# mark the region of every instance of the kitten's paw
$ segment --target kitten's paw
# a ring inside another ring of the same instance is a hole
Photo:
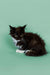
[[[16,49],[17,54],[19,51],[19,49]]]
[[[22,50],[17,49],[16,52],[17,53],[24,53],[24,51]]]
[[[30,50],[26,50],[25,53],[30,52]]]
[[[37,55],[36,51],[31,50],[27,50],[26,52],[25,50],[25,55],[30,56],[37,56]]]

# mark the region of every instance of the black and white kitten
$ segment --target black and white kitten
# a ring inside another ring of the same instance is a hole
[[[23,53],[24,51],[25,55],[30,56],[41,56],[45,54],[47,54],[45,47],[44,39],[43,41],[42,38],[38,35],[34,33],[29,33],[25,32],[25,29],[26,25],[18,27],[16,27],[9,26],[10,28],[10,34],[15,44],[20,50],[21,51],[17,50],[15,51],[18,52]]]

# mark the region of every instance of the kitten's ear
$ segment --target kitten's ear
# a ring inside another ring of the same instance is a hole
[[[24,30],[27,25],[25,25],[21,28],[24,28]]]
[[[9,24],[10,29],[14,29],[16,27],[13,27],[10,25]]]
[[[11,24],[10,26],[9,24],[10,30],[12,28]]]

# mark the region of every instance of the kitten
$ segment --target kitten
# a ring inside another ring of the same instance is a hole
[[[14,41],[16,46],[22,51],[23,49],[23,52],[26,54],[24,55],[31,56],[41,56],[45,54],[47,54],[45,47],[44,39],[43,41],[42,38],[38,35],[34,33],[29,33],[25,32],[25,29],[26,25],[23,26],[21,27],[22,26],[18,27],[15,27],[9,26],[10,28],[10,34],[12,37]],[[17,52],[18,52],[18,51],[17,50]]]

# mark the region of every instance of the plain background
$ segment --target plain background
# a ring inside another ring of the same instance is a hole
[[[50,75],[50,0],[0,0],[0,75]],[[49,53],[46,55],[39,57],[30,57],[23,55],[25,54],[21,54],[14,52],[16,51],[16,47],[15,47],[13,42],[12,41],[11,37],[7,34],[9,34],[9,25],[16,26],[16,27],[21,26],[25,25],[23,24],[28,24],[26,28],[26,31],[29,32],[33,32],[39,34],[44,40],[46,44],[46,48]]]

